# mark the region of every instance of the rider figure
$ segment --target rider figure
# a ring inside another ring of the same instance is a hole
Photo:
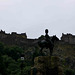
[[[51,40],[51,39],[48,34],[48,29],[46,29],[45,32],[46,33],[45,38],[47,45],[46,47],[51,46],[53,48],[54,45],[52,41]]]
[[[48,29],[45,30],[46,36],[45,34],[45,39],[47,42],[51,41],[51,40],[48,34]]]

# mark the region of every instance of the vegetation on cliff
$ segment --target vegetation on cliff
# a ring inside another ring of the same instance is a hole
[[[0,75],[20,75],[21,73],[21,59],[20,58],[22,53],[23,53],[26,55],[24,56],[25,58],[23,65],[23,73],[26,75],[30,75],[30,70],[34,63],[34,58],[40,55],[39,52],[40,48],[37,46],[27,47],[23,49],[23,48],[16,46],[7,46],[1,43],[0,44]],[[67,74],[74,75],[75,73],[75,45],[69,44],[64,44],[66,43],[62,44],[61,42],[56,42],[58,43],[55,43],[54,51],[53,55],[56,56],[58,56],[60,59],[60,64],[62,67],[64,71],[64,75],[69,75]],[[49,55],[49,50],[48,49],[44,49],[43,52],[45,55]]]
[[[5,44],[0,43],[0,75],[21,75],[21,61],[20,57],[21,59],[21,54],[25,52],[24,51],[22,48],[15,46],[10,47],[3,45]],[[28,73],[30,69],[31,65],[29,61],[24,60],[23,67],[24,73],[27,75],[28,75]]]

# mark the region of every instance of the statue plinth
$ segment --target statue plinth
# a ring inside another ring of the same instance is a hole
[[[63,71],[61,67],[60,69],[59,62],[59,58],[56,56],[39,56],[35,58],[34,61],[34,67],[31,68],[31,75],[62,75],[62,71]]]

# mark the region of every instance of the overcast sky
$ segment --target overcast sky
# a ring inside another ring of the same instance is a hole
[[[44,35],[45,34],[44,31],[46,28],[49,29],[49,35],[58,35],[56,36],[60,38],[63,32],[64,33],[70,33],[74,35],[75,35],[75,0],[0,0],[0,29],[4,30],[7,33],[15,32],[20,33],[24,33],[25,31],[29,39],[30,38],[37,38],[41,35]]]

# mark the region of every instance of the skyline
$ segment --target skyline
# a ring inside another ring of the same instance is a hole
[[[0,30],[0,32],[4,33],[2,34],[12,35],[12,33],[16,34],[15,33],[20,35],[21,34],[25,34],[25,35],[27,38],[28,39],[38,39],[41,35],[39,37],[35,38],[29,38],[28,37],[26,33],[20,33],[14,32],[8,33],[4,32],[6,31]],[[74,35],[70,33],[62,33],[61,37],[58,37],[57,36],[58,35],[53,35],[51,36],[56,36],[58,39],[59,38],[60,41],[63,35],[70,35],[75,36],[75,35]],[[50,34],[49,36],[51,37]],[[44,36],[45,36],[45,35],[44,34]]]

